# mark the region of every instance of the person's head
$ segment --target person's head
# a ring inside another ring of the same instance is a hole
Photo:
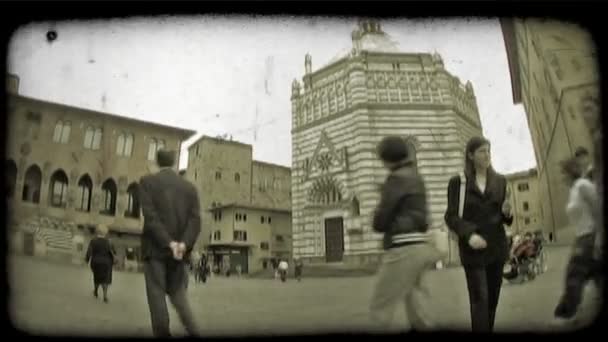
[[[583,176],[584,171],[583,167],[576,156],[569,158],[560,162],[561,170],[562,174],[564,177],[564,181],[566,185],[570,186],[579,178]]]
[[[96,235],[99,237],[106,237],[108,233],[108,228],[107,226],[103,224],[99,224],[96,228]]]
[[[158,150],[156,156],[157,161],[157,165],[162,168],[167,167],[173,167],[175,162],[175,151],[169,150]]]
[[[524,236],[525,241],[526,240],[528,240],[532,239],[533,236],[531,232],[526,232]]]
[[[513,239],[514,244],[518,244],[521,240],[521,236],[518,234],[514,236]]]
[[[186,170],[180,170],[178,173],[180,176],[185,177],[186,174]]]
[[[400,166],[407,164],[409,155],[408,147],[406,141],[402,138],[398,136],[388,136],[383,138],[380,142],[377,147],[377,154],[379,158],[387,169],[392,170]]]
[[[486,139],[482,137],[472,137],[467,143],[465,151],[465,174],[472,176],[477,172],[492,171],[490,155],[490,142]]]
[[[591,163],[591,159],[589,151],[584,147],[578,147],[575,152],[575,156],[576,158],[583,168],[583,169],[587,169]]]

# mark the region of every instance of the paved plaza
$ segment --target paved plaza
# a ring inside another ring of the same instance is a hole
[[[367,309],[374,277],[340,278],[306,278],[301,282],[290,279],[285,283],[276,280],[214,277],[206,285],[190,283],[189,292],[195,315],[199,320],[205,335],[241,335],[296,334],[342,332],[364,332],[370,329]],[[115,272],[110,294],[110,303],[106,304],[92,296],[91,273],[85,266],[64,265],[26,257],[18,256],[10,259],[11,303],[11,317],[15,325],[32,333],[42,334],[116,336],[150,336],[151,332],[142,273]],[[496,331],[547,331],[554,307],[562,289],[564,268],[570,250],[566,247],[548,247],[550,269],[534,281],[519,285],[504,284],[497,316]],[[428,302],[429,311],[436,317],[438,328],[460,330],[470,328],[468,298],[463,272],[461,267],[429,272],[424,282],[431,296]],[[592,285],[586,291],[582,320],[590,320],[599,297]],[[175,312],[170,308],[172,331],[176,334],[184,334]],[[397,322],[405,322],[405,315],[400,305],[395,317]],[[403,328],[396,323],[395,329]]]

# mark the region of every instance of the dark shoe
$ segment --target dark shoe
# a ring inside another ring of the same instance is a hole
[[[106,303],[110,302],[109,301],[107,297],[106,297],[102,300]]]
[[[98,298],[98,294],[95,290],[93,293],[93,294],[95,298]]]

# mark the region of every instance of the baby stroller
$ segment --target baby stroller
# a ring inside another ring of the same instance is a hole
[[[546,256],[542,246],[542,241],[533,240],[530,236],[525,239],[514,247],[512,254],[503,271],[503,278],[504,278],[511,283],[522,283],[536,278],[536,276],[546,271]]]

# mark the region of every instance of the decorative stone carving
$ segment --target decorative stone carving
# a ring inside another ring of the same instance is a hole
[[[300,94],[300,84],[297,79],[294,79],[292,83],[292,96],[299,96]]]
[[[310,74],[312,71],[312,59],[311,55],[307,53],[305,56],[305,72],[306,74]]]
[[[331,141],[327,135],[326,131],[322,131],[321,136],[312,157],[305,170],[305,179],[309,179],[308,178],[311,172],[316,166],[323,172],[327,172],[331,165],[343,166],[344,162],[343,154],[337,152],[335,145]],[[329,158],[319,164],[318,159],[322,155],[327,155],[328,157],[323,158]],[[325,147],[328,151],[321,154],[321,151]],[[324,170],[319,166],[327,166],[327,170]],[[328,160],[330,163],[326,164]]]

